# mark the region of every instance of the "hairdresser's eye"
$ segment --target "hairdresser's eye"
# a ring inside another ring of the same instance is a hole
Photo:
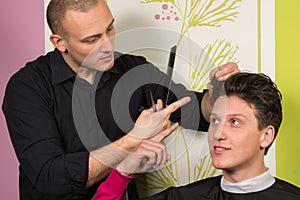
[[[94,37],[90,37],[84,40],[85,43],[92,44],[97,42],[100,38],[100,36],[92,36]]]

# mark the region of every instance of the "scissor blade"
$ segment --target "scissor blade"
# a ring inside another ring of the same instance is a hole
[[[153,112],[157,112],[156,106],[155,103],[152,92],[150,89],[150,94],[152,105]]]

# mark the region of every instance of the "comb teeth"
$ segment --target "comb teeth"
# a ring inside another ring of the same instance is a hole
[[[171,83],[173,71],[176,55],[177,46],[175,45],[172,47],[171,48],[169,56],[168,65],[167,71],[168,83],[167,82],[168,88],[166,94],[165,105],[167,105],[169,93],[171,88]]]

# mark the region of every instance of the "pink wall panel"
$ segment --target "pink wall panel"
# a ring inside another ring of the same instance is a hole
[[[43,6],[44,2],[40,0],[23,1],[19,0],[11,0],[9,1],[0,1],[0,80],[0,103],[2,107],[3,98],[6,84],[10,76],[20,68],[28,61],[35,59],[38,56],[44,53],[44,21],[43,17],[44,15]],[[15,200],[19,199],[18,188],[18,163],[12,147],[2,110],[1,109],[0,116],[0,199]]]

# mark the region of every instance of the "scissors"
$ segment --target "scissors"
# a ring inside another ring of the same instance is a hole
[[[157,110],[155,102],[153,97],[152,90],[150,90],[150,93],[152,105],[153,112],[157,112]]]

